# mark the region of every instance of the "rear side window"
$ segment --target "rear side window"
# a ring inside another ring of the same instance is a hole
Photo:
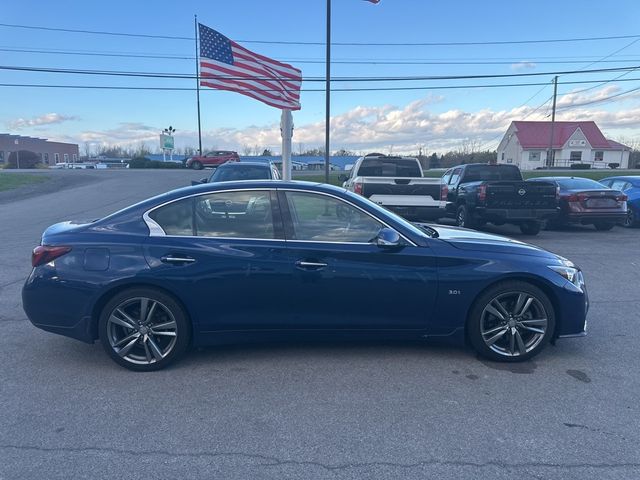
[[[387,158],[365,158],[362,162],[358,170],[358,176],[385,177],[421,177],[421,172],[417,161],[413,159]]]
[[[446,172],[442,178],[442,182],[445,184],[448,184],[450,180],[451,176],[451,172],[450,170]]]
[[[458,168],[459,169],[456,169],[452,172],[451,177],[449,183],[450,185],[454,185],[458,183],[460,179],[460,174],[461,176],[462,169]]]
[[[233,191],[215,193],[193,197],[175,202],[159,208],[150,213],[150,217],[161,226],[167,235],[231,238],[254,239],[276,239],[272,214],[271,193],[267,191]]]

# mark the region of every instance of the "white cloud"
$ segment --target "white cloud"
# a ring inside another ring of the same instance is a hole
[[[518,71],[532,69],[536,67],[537,65],[536,63],[527,61],[522,61],[515,63],[511,64],[511,69],[514,70]]]
[[[395,153],[415,153],[419,149],[442,152],[460,147],[463,141],[473,139],[487,147],[494,147],[497,142],[496,137],[502,134],[512,120],[547,120],[548,107],[534,111],[536,106],[524,106],[507,110],[496,110],[485,108],[475,111],[453,109],[437,113],[429,110],[429,105],[438,99],[427,97],[402,106],[387,105],[377,106],[360,105],[333,117],[331,124],[331,138],[332,150],[343,148],[362,152],[375,150],[386,152],[391,150]],[[280,152],[281,142],[278,122],[267,125],[253,125],[242,128],[220,128],[203,131],[203,145],[207,148],[226,148],[242,151],[245,146],[271,149]],[[621,131],[635,134],[639,129],[640,107],[636,104],[625,109],[605,110],[598,106],[559,110],[557,120],[593,120],[610,135]],[[75,137],[75,141],[107,145],[138,146],[143,143],[152,148],[156,147],[161,128],[140,123],[121,123],[116,128],[100,131],[95,130],[82,132]],[[297,143],[309,148],[324,146],[324,121],[295,125],[293,142],[295,151]],[[581,93],[571,93],[559,97],[558,106],[565,107],[607,97],[618,92],[620,88],[610,85],[604,88]],[[176,136],[176,147],[197,146],[197,132],[181,130]]]
[[[47,113],[36,117],[27,119],[23,118],[20,118],[7,122],[8,128],[16,130],[28,127],[32,127],[62,123],[66,121],[77,120],[76,116],[57,114],[59,113]]]

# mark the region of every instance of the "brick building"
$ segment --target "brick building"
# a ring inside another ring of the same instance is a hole
[[[64,162],[77,162],[79,158],[79,148],[77,144],[55,142],[45,139],[25,136],[0,133],[0,165],[4,165],[9,160],[9,156],[14,152],[18,151],[22,152],[25,151],[32,152],[39,156],[42,164],[49,165],[53,165]]]

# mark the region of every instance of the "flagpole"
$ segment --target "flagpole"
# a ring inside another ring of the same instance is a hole
[[[327,13],[326,14],[326,72],[325,87],[326,91],[325,124],[325,183],[329,183],[330,159],[330,95],[331,81],[330,82],[331,73],[331,0],[326,0]]]
[[[194,15],[195,44],[195,62],[197,93],[197,108],[198,130],[198,142],[199,148],[198,153],[201,157],[202,153],[202,147],[201,124],[200,101],[200,86],[199,59],[198,36],[198,28],[197,15]]]

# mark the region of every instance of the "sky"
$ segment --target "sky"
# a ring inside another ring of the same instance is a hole
[[[559,75],[557,120],[595,120],[609,138],[640,142],[640,89],[640,49],[640,1],[587,2],[574,0],[523,2],[492,1],[382,0],[377,5],[361,0],[332,0],[332,77],[396,77],[546,73],[541,76],[388,82],[334,81],[333,89],[421,87],[410,91],[334,91],[332,95],[331,150],[345,149],[364,154],[371,150],[397,153],[442,152],[471,143],[481,148],[494,149],[511,120],[549,120],[554,72],[575,70],[579,73]],[[0,31],[0,66],[195,74],[194,18],[260,54],[293,64],[303,71],[302,110],[294,112],[293,151],[324,146],[325,95],[322,84],[325,54],[325,0],[261,0],[154,2],[112,0],[108,2],[23,0],[3,4]],[[0,131],[79,143],[82,152],[103,145],[158,148],[158,133],[170,125],[177,129],[176,148],[197,147],[196,91],[162,91],[47,88],[0,86]],[[280,152],[279,110],[241,95],[207,88],[201,92],[203,148],[230,148],[242,153],[265,148]],[[26,84],[195,88],[195,79],[158,79],[2,70],[0,84]],[[345,46],[338,43],[407,43],[500,42],[637,35],[633,37],[592,41],[478,45],[443,45]],[[65,32],[12,27],[5,24],[52,28],[183,37],[167,39]],[[583,70],[637,66],[637,71],[587,73]],[[320,45],[253,43],[257,41],[316,42]],[[490,86],[532,82],[540,85],[502,87]],[[596,83],[567,84],[584,81]]]

